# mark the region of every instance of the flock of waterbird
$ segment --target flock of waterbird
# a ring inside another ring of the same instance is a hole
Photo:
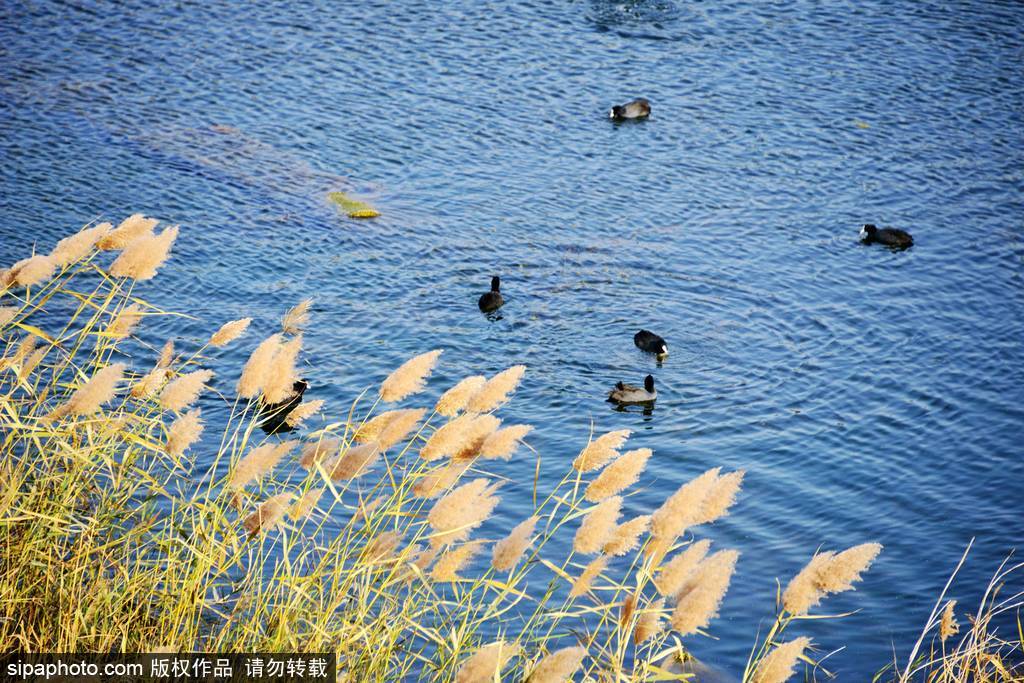
[[[608,401],[620,406],[637,405],[652,407],[658,396],[653,376],[649,374],[645,377],[642,387],[619,381],[608,394]],[[860,231],[860,241],[865,244],[879,243],[892,249],[905,249],[913,246],[913,237],[903,230],[892,228],[879,228],[873,224],[864,224]],[[647,119],[651,113],[651,105],[647,99],[638,98],[624,104],[613,106],[609,112],[609,118],[614,122],[637,121]],[[634,335],[634,343],[640,350],[657,355],[659,361],[669,354],[667,344],[662,337],[645,329],[642,329]],[[478,305],[483,313],[493,313],[505,304],[500,288],[500,277],[494,276],[491,280],[491,290],[479,296]]]

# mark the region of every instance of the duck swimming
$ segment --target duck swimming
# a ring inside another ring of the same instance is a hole
[[[644,381],[643,387],[618,382],[613,390],[609,392],[608,401],[622,405],[629,404],[638,404],[653,403],[657,398],[657,392],[654,385],[654,379],[652,375],[647,375]]]
[[[283,401],[262,406],[261,413],[266,418],[258,425],[266,434],[274,434],[292,431],[293,427],[287,423],[287,418],[301,401],[304,393],[310,384],[305,380],[298,380],[293,383],[293,394]]]
[[[634,335],[634,342],[637,347],[643,351],[657,354],[659,356],[668,356],[668,351],[667,344],[663,338],[656,334],[644,329],[642,329]]]
[[[618,121],[633,120],[647,118],[651,112],[651,107],[649,102],[644,98],[639,98],[622,105],[616,105],[612,107],[609,113],[609,118],[614,121]]]
[[[493,276],[491,282],[491,290],[480,297],[478,303],[479,308],[483,312],[491,312],[496,310],[503,306],[504,301],[500,291],[500,281],[498,276]]]
[[[905,231],[893,228],[885,228],[879,229],[873,224],[865,224],[860,231],[860,239],[863,244],[871,244],[876,242],[893,248],[904,249],[913,245],[913,239],[911,235]]]

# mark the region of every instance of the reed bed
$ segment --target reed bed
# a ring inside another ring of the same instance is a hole
[[[506,497],[521,494],[487,471],[488,462],[529,454],[530,425],[504,424],[499,412],[529,372],[522,366],[466,378],[431,397],[429,379],[443,352],[425,349],[342,409],[295,393],[304,329],[313,322],[311,299],[285,312],[277,332],[259,340],[250,318],[212,323],[204,339],[149,346],[141,335],[151,317],[171,315],[139,297],[140,283],[156,276],[173,249],[179,229],[137,214],[117,225],[91,225],[0,273],[0,420],[3,426],[0,501],[0,647],[7,651],[334,651],[344,680],[565,681],[689,680],[690,645],[711,634],[740,555],[696,534],[731,512],[741,494],[744,473],[713,468],[677,486],[660,507],[623,518],[624,501],[656,454],[639,444],[627,451],[628,431],[591,434],[562,478],[546,491],[534,480],[532,513],[491,537],[480,533]],[[851,590],[882,549],[867,543],[814,555],[778,596],[775,622],[754,643],[742,681],[777,683],[816,669],[814,646],[806,636],[789,634],[831,594]],[[993,586],[987,608],[972,623],[967,644],[939,657],[914,654],[899,681],[910,681],[928,666],[979,667],[993,643],[984,620],[1020,604],[996,598]],[[241,344],[248,358],[233,382],[212,371],[221,348]],[[288,408],[288,433],[264,434],[266,411]],[[932,616],[944,644],[955,629],[951,606]],[[207,421],[226,426],[211,435]]]

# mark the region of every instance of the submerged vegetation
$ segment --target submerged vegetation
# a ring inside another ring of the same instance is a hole
[[[528,453],[529,425],[505,424],[496,412],[512,398],[528,369],[517,365],[489,377],[468,376],[434,399],[424,398],[427,380],[444,355],[437,349],[412,357],[344,410],[295,394],[304,328],[310,324],[310,300],[285,313],[279,333],[253,340],[249,318],[212,324],[210,337],[181,350],[172,342],[151,349],[135,334],[150,316],[168,315],[138,296],[136,284],[158,274],[179,232],[140,215],[114,226],[101,222],[60,241],[52,252],[29,257],[0,274],[0,421],[4,435],[0,457],[0,646],[6,651],[333,651],[350,680],[566,680],[689,680],[690,646],[709,633],[741,557],[736,550],[715,548],[706,527],[730,513],[740,496],[745,473],[714,468],[678,485],[659,508],[624,519],[623,499],[641,478],[653,452],[641,446],[627,450],[628,430],[592,435],[557,484],[545,491],[533,480],[533,512],[491,539],[480,530],[501,504],[505,482],[488,473],[488,462]],[[875,542],[810,554],[805,568],[780,587],[773,623],[753,641],[743,682],[779,683],[806,671],[822,671],[823,653],[841,644],[814,643],[796,632],[830,594],[851,590],[883,548]],[[906,668],[880,674],[887,681],[1011,681],[1010,659],[1020,646],[991,633],[992,619],[1019,609],[1022,594],[997,599],[998,589],[1019,565],[1003,566],[958,642],[955,603],[938,605]],[[208,369],[221,347],[246,344],[249,358],[232,383]],[[259,428],[267,406],[287,406],[288,435],[265,435]],[[207,421],[226,426],[199,446]],[[552,551],[554,537],[573,541],[566,554]],[[923,654],[929,631],[938,643]]]

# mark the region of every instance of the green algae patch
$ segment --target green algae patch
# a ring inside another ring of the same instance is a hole
[[[356,218],[372,218],[381,215],[378,211],[368,203],[351,198],[342,192],[332,192],[327,195],[329,200],[339,206],[349,217]]]

